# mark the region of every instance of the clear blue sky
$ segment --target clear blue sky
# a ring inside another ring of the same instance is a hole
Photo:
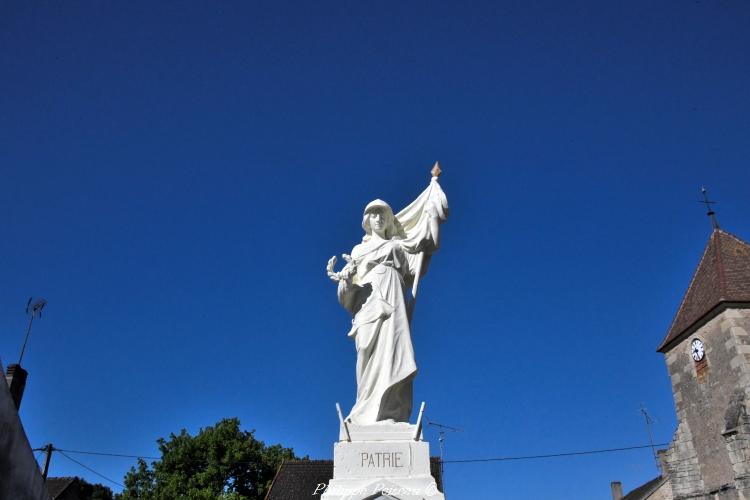
[[[446,460],[511,456],[630,446],[649,441],[638,407],[645,403],[656,420],[655,441],[668,442],[675,428],[672,395],[662,356],[656,353],[710,233],[698,188],[708,185],[723,228],[750,239],[750,4],[739,0],[718,2],[256,2],[0,2],[0,355],[6,365],[17,358],[26,322],[23,309],[29,295],[46,297],[50,304],[32,333],[24,364],[30,373],[21,415],[32,445],[154,456],[157,438],[236,415],[266,443],[280,442],[314,458],[330,458],[337,431],[334,401],[350,408],[354,398],[354,347],[346,336],[349,321],[325,275],[326,260],[359,242],[362,207],[376,196],[402,208],[427,185],[429,167],[439,158],[453,215],[444,227],[443,245],[422,285],[413,328],[419,373],[414,393],[432,419],[464,430],[447,438]],[[446,465],[446,487],[450,499],[607,499],[611,480],[622,480],[627,491],[657,474],[648,449],[618,454],[515,462]],[[133,460],[75,455],[100,473],[120,481]],[[50,474],[101,479],[56,454]],[[436,434],[427,432],[437,454]]]

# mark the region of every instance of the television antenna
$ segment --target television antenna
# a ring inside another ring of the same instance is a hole
[[[461,432],[461,429],[438,423],[427,419],[427,425],[436,428],[438,433],[438,437],[440,453],[440,473],[443,489],[443,493],[445,493],[444,463],[444,443],[447,432]]]
[[[41,314],[43,309],[47,303],[46,299],[40,298],[34,300],[31,296],[28,300],[26,307],[26,313],[29,318],[29,320],[23,345],[21,351],[18,364],[20,367],[25,350],[31,329],[35,316],[41,318]]]
[[[652,435],[651,426],[655,421],[648,412],[642,402],[640,408],[640,413],[643,415],[648,433],[650,445],[655,462],[656,463],[657,471],[660,471],[658,456],[655,448]]]

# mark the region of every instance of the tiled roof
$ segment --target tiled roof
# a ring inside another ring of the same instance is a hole
[[[48,492],[52,500],[54,500],[60,495],[72,484],[79,478],[76,477],[48,477],[45,484]]]
[[[333,476],[333,460],[285,460],[277,472],[265,500],[293,500],[311,498],[315,498],[314,494],[319,484],[327,484]],[[317,495],[321,495],[321,490],[318,490]]]
[[[653,493],[666,481],[662,476],[659,476],[633,490],[623,497],[622,500],[643,500],[647,499]]]
[[[735,236],[717,228],[712,234],[690,284],[666,336],[657,350],[665,353],[673,342],[686,331],[701,321],[711,319],[708,315],[712,310],[723,303],[750,302],[750,245]]]
[[[327,484],[333,478],[333,460],[287,460],[282,463],[273,481],[265,500],[299,500],[320,498],[322,490],[318,490],[317,495],[313,496],[319,484]],[[440,461],[438,457],[431,457],[430,462],[431,475],[435,478],[438,489],[442,492],[442,478],[440,472]]]

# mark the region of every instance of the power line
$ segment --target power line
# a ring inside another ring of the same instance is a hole
[[[476,459],[446,460],[441,461],[444,463],[471,463],[501,461],[510,461],[552,458],[621,452],[654,447],[660,447],[669,445],[669,443],[662,443],[652,444],[627,447],[565,452],[551,454],[529,455]],[[53,450],[57,451],[78,454],[126,458],[140,458],[145,459],[160,460],[161,457],[102,452],[62,449],[56,448]],[[234,463],[245,463],[243,461]],[[36,448],[34,451],[41,450]],[[72,459],[66,455],[67,458]]]
[[[77,450],[61,449],[56,448],[57,451],[61,451],[70,453],[79,454],[93,455],[126,458],[137,458],[157,460],[161,459],[161,457],[154,457],[142,455],[134,455],[113,453],[86,451]]]
[[[120,458],[133,458],[138,459],[161,460],[162,457],[149,456],[143,455],[137,455],[114,453],[77,450],[63,449],[55,448],[55,451],[58,451],[76,454],[82,454],[96,456],[100,456]],[[193,462],[207,462],[209,458],[200,458],[198,459],[182,459]],[[256,462],[247,460],[245,461],[235,461],[231,464],[250,464]]]
[[[69,456],[60,449],[55,448],[55,451],[57,451],[63,456],[89,471],[106,480],[124,489],[125,487],[124,485],[107,477],[75,459]]]
[[[647,448],[651,448],[653,446],[665,446],[670,443],[661,443],[653,445],[651,444],[628,447],[581,451],[551,454],[539,455],[533,455],[510,457],[489,458],[481,459],[451,460],[444,461],[444,463],[467,463],[486,462],[501,461],[524,460],[562,457],[609,453]]]

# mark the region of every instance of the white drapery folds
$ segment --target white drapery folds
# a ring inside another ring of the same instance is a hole
[[[439,224],[447,219],[449,211],[447,198],[436,177],[432,177],[430,184],[413,202],[396,214],[396,218],[403,231],[404,238],[402,244],[412,249],[413,254],[419,251],[432,254],[439,246]]]
[[[367,206],[363,226],[366,233],[362,242],[353,248],[350,261],[344,269],[348,268],[353,272],[340,274],[351,277],[339,280],[338,291],[339,302],[353,314],[352,327],[348,335],[354,340],[357,351],[357,400],[348,417],[349,421],[363,425],[384,421],[407,422],[412,411],[412,383],[417,370],[411,339],[408,306],[410,299],[408,289],[414,282],[416,277],[426,272],[431,254],[439,248],[439,227],[448,217],[448,200],[434,176],[429,186],[408,206],[394,216],[389,206],[378,199]],[[366,213],[370,210],[381,210],[387,213],[391,226],[384,237],[371,233]]]

